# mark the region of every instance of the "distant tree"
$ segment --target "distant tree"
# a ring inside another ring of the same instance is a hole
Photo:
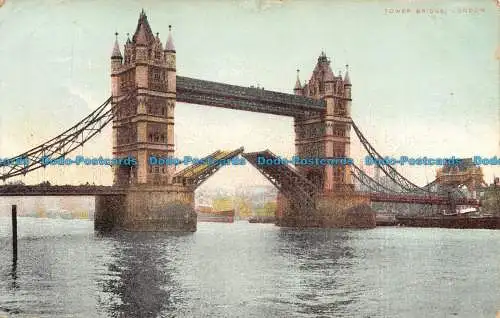
[[[238,197],[235,201],[235,207],[236,211],[240,217],[245,218],[252,216],[251,204],[247,198]]]
[[[224,211],[233,209],[233,199],[229,197],[221,197],[213,199],[213,209],[216,211]]]
[[[265,203],[264,206],[265,215],[268,216],[274,216],[276,212],[277,207],[277,203],[274,201],[269,201]]]

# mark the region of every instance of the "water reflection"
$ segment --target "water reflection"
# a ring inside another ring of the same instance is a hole
[[[350,277],[355,259],[355,254],[351,244],[352,235],[348,230],[330,229],[314,229],[308,230],[280,229],[278,235],[277,252],[289,258],[289,262],[293,265],[293,275],[297,280],[296,287],[291,289],[286,302],[295,307],[295,312],[316,317],[322,317],[343,316],[351,305],[361,299],[362,293],[351,278],[348,282],[345,277]]]
[[[105,293],[98,300],[98,306],[102,308],[112,317],[157,317],[165,313],[174,311],[179,307],[181,298],[176,297],[173,292],[178,293],[181,289],[175,278],[178,273],[172,261],[168,256],[175,253],[175,244],[181,236],[165,233],[138,233],[125,232],[109,235],[104,239],[110,239],[114,241],[114,247],[110,253],[112,261],[107,265],[107,275],[98,281],[99,289]]]
[[[12,262],[11,275],[11,280],[12,278],[11,285],[11,289],[13,290],[17,290],[19,287],[17,281],[18,276],[17,275],[17,253],[14,253]]]
[[[111,236],[97,236],[90,222],[59,220],[41,220],[25,218],[20,225],[19,255],[16,262],[13,258],[9,223],[0,221],[0,316],[45,317],[321,317],[375,317],[439,316],[486,317],[497,309],[498,299],[494,291],[499,284],[499,278],[492,264],[499,263],[495,242],[499,239],[498,231],[460,231],[437,229],[422,230],[394,228],[367,230],[314,229],[301,231],[277,228],[272,225],[237,222],[233,224],[213,223],[200,224],[197,233],[182,236],[163,233],[123,233]],[[478,258],[492,261],[477,262]]]

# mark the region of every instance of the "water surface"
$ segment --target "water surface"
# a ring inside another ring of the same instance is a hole
[[[425,229],[413,228],[379,228],[370,230],[314,229],[302,231],[278,228],[270,224],[224,223],[198,223],[198,232],[187,234],[150,233],[122,233],[104,236],[94,233],[92,221],[44,219],[22,217],[18,219],[19,235],[18,260],[14,264],[11,253],[10,218],[0,218],[0,314],[24,317],[468,317],[494,317],[495,311],[500,309],[500,256],[499,251],[500,231],[486,230]]]

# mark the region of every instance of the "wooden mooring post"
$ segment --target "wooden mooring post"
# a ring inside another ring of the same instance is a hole
[[[17,205],[12,205],[12,213],[11,218],[12,222],[12,235],[13,253],[13,257],[16,261],[17,259]]]

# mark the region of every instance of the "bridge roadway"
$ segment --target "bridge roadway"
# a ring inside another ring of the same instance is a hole
[[[13,196],[83,196],[106,195],[114,195],[125,194],[126,190],[122,187],[110,186],[98,186],[82,185],[78,186],[68,185],[53,185],[49,186],[33,185],[5,185],[0,187],[0,197]],[[446,205],[450,203],[450,199],[446,196],[430,195],[393,194],[370,192],[357,192],[357,194],[364,194],[370,196],[370,201],[375,202],[406,203],[419,204]],[[464,205],[479,206],[479,201],[475,199],[465,198],[454,199],[455,205]]]
[[[53,185],[49,186],[33,185],[5,185],[0,187],[0,196],[84,196],[107,195],[118,195],[127,193],[125,188],[113,186],[91,186],[83,185],[79,186],[65,185]],[[390,194],[370,192],[357,192],[357,194],[364,194],[369,196],[372,202],[403,203],[441,205],[448,205],[450,202],[448,197],[444,196],[431,195],[427,196],[422,195],[400,194]],[[466,198],[454,199],[455,205],[462,205],[479,206],[479,201],[475,199]]]
[[[82,185],[78,186],[68,185],[53,185],[49,186],[45,185],[5,185],[0,187],[0,196],[84,196],[107,195],[112,195],[125,194],[124,188],[112,186],[100,186]]]
[[[401,203],[419,204],[446,205],[450,204],[450,199],[446,196],[441,196],[433,194],[429,195],[423,195],[401,194],[391,194],[372,192],[365,193],[370,196],[370,200],[373,202]],[[464,198],[458,198],[453,201],[455,205],[463,205],[480,206],[478,199]]]

